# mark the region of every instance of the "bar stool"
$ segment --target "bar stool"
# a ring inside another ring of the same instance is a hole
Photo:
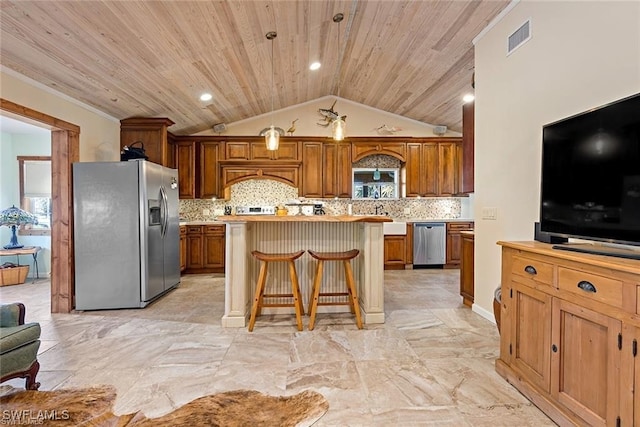
[[[292,253],[266,253],[255,250],[251,252],[254,257],[261,261],[261,265],[253,302],[248,330],[251,332],[255,326],[256,317],[261,315],[261,311],[263,307],[295,307],[297,326],[299,331],[303,331],[302,320],[302,316],[304,312],[296,269],[294,261],[304,254],[304,250]],[[287,262],[289,266],[289,273],[291,281],[292,290],[292,294],[265,294],[265,286],[267,274],[267,270],[269,262]],[[264,304],[264,298],[284,298],[287,297],[293,297],[293,303],[282,303]]]
[[[308,329],[313,331],[315,324],[315,320],[318,305],[349,305],[352,313],[355,314],[356,323],[358,328],[362,330],[362,323],[359,306],[357,292],[354,281],[350,260],[359,255],[359,250],[354,249],[344,252],[319,252],[308,250],[309,254],[314,258],[318,260],[309,304],[310,318]],[[347,292],[339,293],[324,293],[320,292],[324,265],[324,261],[342,261],[344,268],[347,287]],[[321,302],[319,298],[324,296],[349,296],[348,302]]]

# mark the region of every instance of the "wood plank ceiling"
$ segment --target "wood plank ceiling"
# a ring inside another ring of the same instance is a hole
[[[230,123],[271,111],[271,42],[264,37],[268,31],[276,30],[279,36],[274,40],[275,110],[329,95],[336,95],[355,102],[431,124],[446,125],[453,130],[461,131],[462,94],[470,92],[474,61],[472,40],[510,1],[339,1],[308,0],[152,1],[57,1],[3,0],[0,4],[0,52],[2,65],[120,119],[136,116],[168,117],[176,123],[170,130],[175,134],[192,134],[209,128],[215,123]],[[213,93],[213,100],[202,103],[198,98],[203,91]],[[319,71],[309,71],[309,64],[317,60],[323,64]],[[331,19],[338,11],[345,15],[339,25]]]

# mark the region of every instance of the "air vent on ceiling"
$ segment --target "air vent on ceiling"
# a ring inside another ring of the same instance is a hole
[[[515,50],[526,42],[531,38],[531,23],[529,19],[508,37],[508,50],[507,55],[511,54]]]

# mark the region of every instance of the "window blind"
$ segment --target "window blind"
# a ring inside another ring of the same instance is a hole
[[[51,196],[51,161],[24,161],[24,196],[31,198],[39,197],[50,198]]]

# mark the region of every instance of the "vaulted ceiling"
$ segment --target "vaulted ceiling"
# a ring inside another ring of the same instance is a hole
[[[2,65],[119,119],[136,116],[167,117],[177,123],[169,129],[175,134],[192,134],[210,128],[217,123],[230,123],[272,111],[272,47],[274,63],[274,109],[280,109],[328,95],[332,95],[430,124],[444,125],[461,132],[462,95],[471,91],[474,57],[473,39],[510,1],[401,1],[245,0],[211,1],[168,0],[152,1],[57,1],[3,0],[0,4],[0,52]],[[202,92],[212,93],[213,100],[205,102],[198,100]],[[309,71],[309,64],[319,60],[322,65],[318,71]],[[268,31],[277,31],[277,38],[271,42],[265,38]],[[331,19],[338,13],[344,13],[344,20],[338,24]]]

